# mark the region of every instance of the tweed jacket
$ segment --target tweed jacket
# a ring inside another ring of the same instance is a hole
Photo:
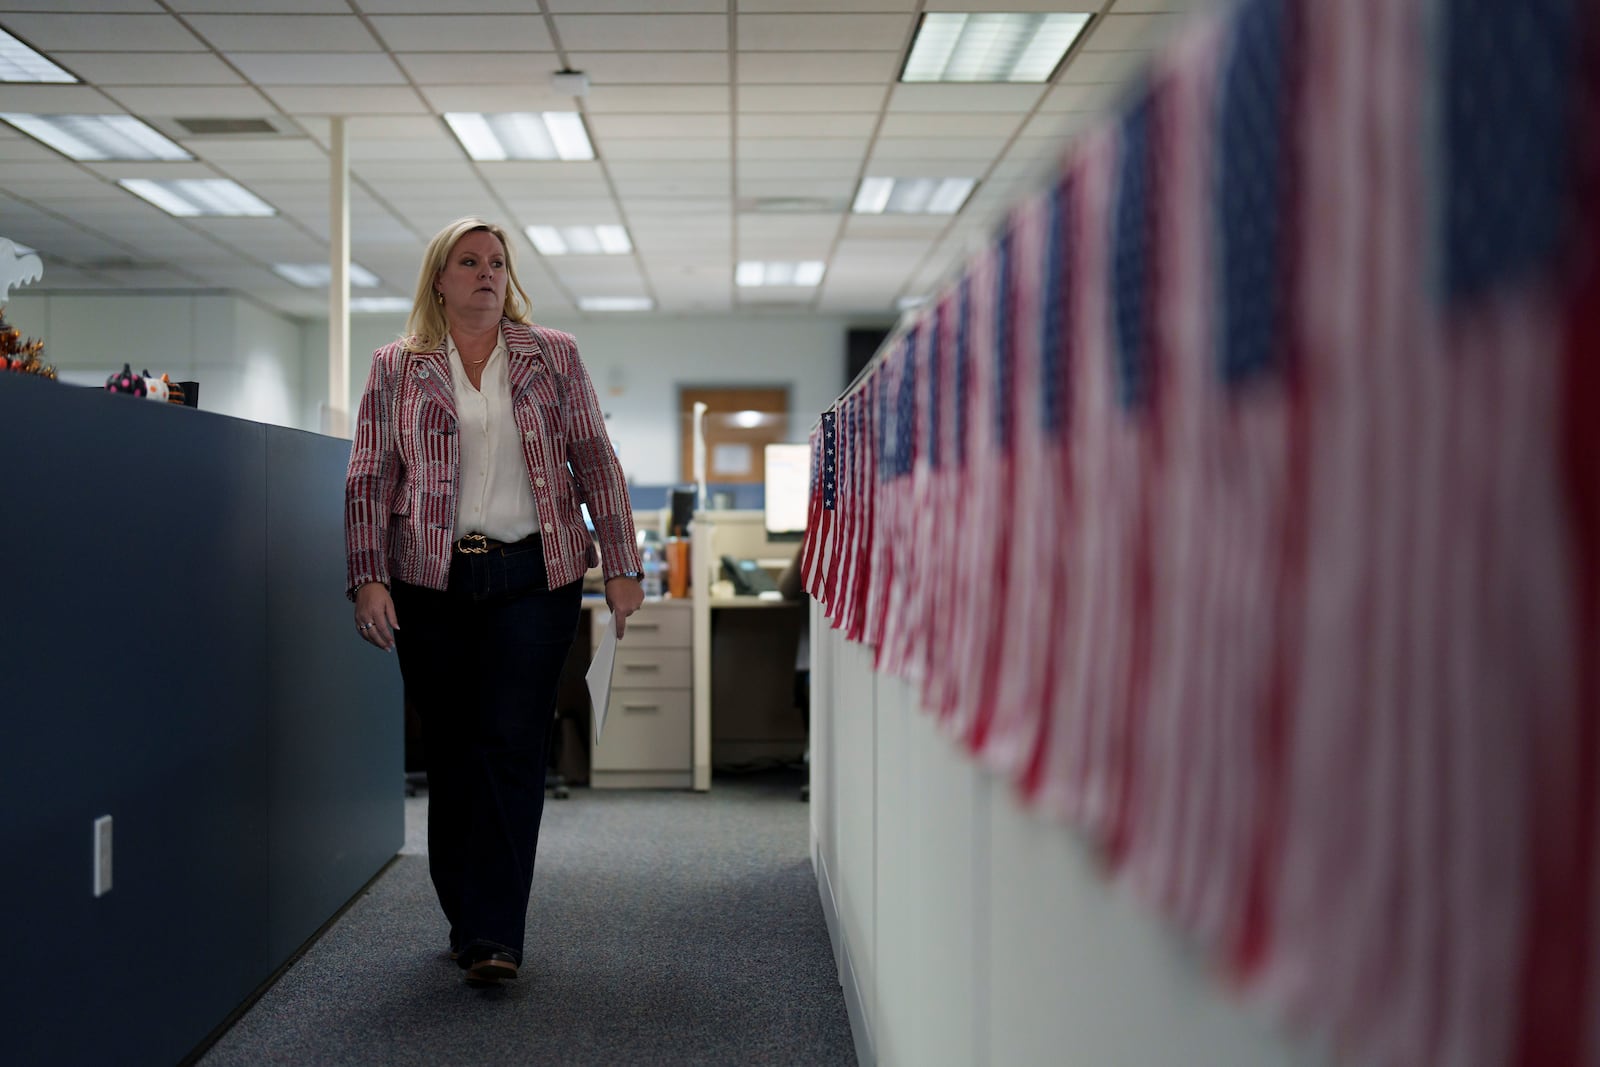
[[[446,589],[457,510],[460,457],[457,415],[446,349],[413,354],[398,341],[377,350],[360,405],[347,474],[345,506],[348,597],[365,582],[397,580],[432,589]],[[507,345],[513,413],[539,518],[550,585],[553,589],[581,578],[598,558],[579,507],[586,502],[599,542],[605,577],[641,570],[627,488],[590,379],[571,334],[501,318],[500,328]]]

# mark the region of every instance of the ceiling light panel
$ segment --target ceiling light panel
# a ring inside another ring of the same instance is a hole
[[[1090,19],[1088,14],[1038,13],[962,13],[932,12],[924,15],[900,79],[904,82],[1046,82]]]
[[[825,264],[819,260],[797,261],[747,261],[738,262],[735,278],[736,284],[741,287],[814,287],[820,283],[825,273]]]
[[[581,310],[599,312],[639,312],[652,310],[655,302],[647,297],[584,297],[579,299],[578,305]]]
[[[214,217],[270,217],[277,213],[273,207],[233,181],[225,179],[183,179],[162,181],[146,179],[120,179],[117,184],[174,216],[185,217],[209,216]]]
[[[527,235],[541,254],[549,256],[574,255],[621,255],[630,253],[633,249],[626,227],[619,225],[567,226],[531,225],[526,228]]]
[[[594,160],[594,153],[581,116],[575,112],[518,112],[489,114],[464,112],[448,112],[443,116],[470,157],[477,161],[536,160],[585,161]]]
[[[951,215],[959,211],[976,185],[971,178],[901,178],[867,177],[860,184],[852,209],[856,214],[914,214]]]
[[[45,115],[0,112],[0,119],[75,160],[84,161],[165,161],[194,159],[189,153],[151,127],[128,115]]]
[[[51,83],[74,83],[78,81],[76,77],[18,39],[0,29],[0,82]]]
[[[280,263],[273,266],[274,272],[296,285],[307,288],[328,287],[331,279],[331,267],[327,264]],[[380,282],[376,276],[361,266],[353,262],[348,265],[350,285],[358,287],[369,288],[378,286]]]

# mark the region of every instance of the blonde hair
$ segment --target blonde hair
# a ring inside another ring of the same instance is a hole
[[[530,323],[531,302],[521,286],[516,273],[512,243],[503,227],[475,216],[458,219],[444,227],[430,241],[425,252],[406,329],[405,348],[412,352],[434,351],[441,346],[449,327],[442,304],[437,300],[433,286],[455,244],[468,232],[483,231],[495,236],[504,248],[507,282],[503,314],[515,322]]]

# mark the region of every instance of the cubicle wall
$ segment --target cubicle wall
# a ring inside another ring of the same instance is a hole
[[[0,890],[11,950],[0,984],[7,1021],[0,1059],[20,1063],[172,1063],[188,1054],[394,856],[403,840],[401,693],[393,660],[356,640],[343,592],[342,485],[349,442],[56,383],[0,376],[0,666],[0,854],[8,872]],[[97,900],[92,894],[92,820],[113,816],[113,889]]]
[[[1323,1067],[1334,1062],[1323,1051],[1283,1033],[1271,1021],[1230,995],[1204,958],[1135,897],[1110,881],[1082,837],[1015,804],[1010,786],[962,755],[918,706],[913,686],[873,671],[873,650],[841,639],[813,605],[812,824],[814,862],[861,1060],[886,1066],[1089,1064],[1093,1067]]]

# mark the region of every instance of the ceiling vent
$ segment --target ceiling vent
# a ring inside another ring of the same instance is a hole
[[[282,132],[267,119],[253,118],[177,118],[173,121],[189,135],[197,137],[278,135]]]
[[[794,196],[790,197],[775,197],[741,198],[737,205],[739,212],[749,214],[834,214],[842,211],[846,205],[843,200],[832,198]]]

